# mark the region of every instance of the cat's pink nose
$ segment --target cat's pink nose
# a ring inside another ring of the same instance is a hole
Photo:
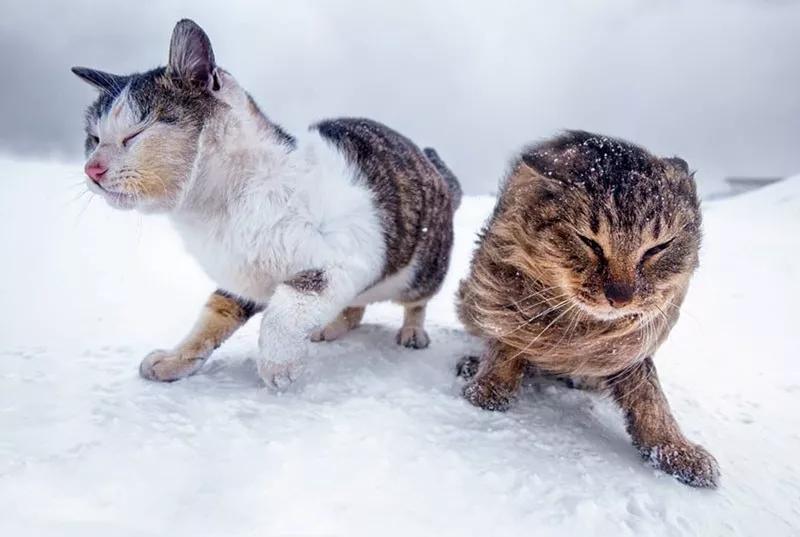
[[[107,166],[103,165],[103,164],[96,161],[93,161],[86,164],[85,169],[85,173],[96,183],[100,183],[104,176],[108,170]]]

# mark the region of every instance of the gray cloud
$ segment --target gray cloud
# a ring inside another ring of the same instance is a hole
[[[369,116],[385,122],[423,144],[434,145],[461,176],[469,192],[492,191],[510,155],[522,145],[565,128],[581,128],[629,138],[665,155],[680,154],[695,168],[706,187],[726,175],[783,175],[800,171],[800,2],[753,0],[659,1],[644,3],[633,0],[553,0],[546,2],[423,1],[363,2],[357,0],[273,2],[182,2],[174,0],[148,4],[118,1],[26,2],[11,0],[0,22],[0,70],[5,76],[0,104],[0,151],[81,158],[83,109],[94,94],[68,71],[71,65],[85,65],[121,73],[146,69],[165,62],[171,25],[181,17],[193,17],[210,34],[218,60],[248,88],[271,118],[295,132],[318,118],[345,115]]]

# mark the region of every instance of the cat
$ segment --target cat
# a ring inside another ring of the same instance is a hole
[[[375,121],[364,119],[330,119],[312,125],[303,140],[291,135],[269,119],[230,73],[217,65],[208,35],[194,22],[185,18],[176,24],[171,38],[168,65],[139,74],[116,75],[77,66],[73,72],[100,92],[86,114],[86,171],[88,187],[115,208],[168,214],[186,247],[220,289],[211,294],[193,329],[174,349],[153,351],[142,360],[140,374],[149,380],[172,381],[194,374],[217,348],[252,316],[263,311],[259,339],[258,372],[267,385],[281,390],[299,377],[304,368],[307,340],[334,340],[358,325],[369,303],[392,300],[404,306],[404,319],[396,342],[410,348],[425,348],[430,342],[424,327],[426,303],[439,289],[447,271],[453,239],[453,215],[462,197],[458,179],[431,148],[422,151],[406,137]]]
[[[506,410],[528,369],[548,375],[572,378],[576,383],[608,392],[623,410],[634,445],[656,467],[695,487],[715,487],[719,476],[717,461],[703,448],[687,440],[680,430],[659,383],[653,356],[676,322],[693,272],[697,266],[701,234],[701,215],[693,174],[680,158],[657,158],[644,149],[625,141],[580,131],[572,131],[525,149],[514,162],[503,184],[496,207],[480,235],[468,276],[461,282],[457,299],[458,316],[470,332],[486,341],[482,356],[461,360],[458,372],[469,380],[462,393],[474,405],[491,410]]]

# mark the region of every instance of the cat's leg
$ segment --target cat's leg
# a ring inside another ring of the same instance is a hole
[[[671,412],[670,408],[660,385],[655,367],[650,357],[630,369],[607,379],[612,395],[624,412],[627,423],[627,429],[634,443],[644,458],[657,468],[675,477],[682,482],[695,487],[716,487],[719,477],[718,464],[712,455],[701,446],[691,442],[684,436]]]
[[[330,323],[323,328],[314,330],[311,335],[311,341],[315,342],[326,341],[333,341],[341,337],[351,330],[355,329],[361,324],[365,311],[365,307],[347,307]]]
[[[263,315],[259,340],[260,356],[258,367],[260,376],[269,387],[283,389],[299,377],[302,371],[310,332],[315,328],[329,322],[333,318],[356,297],[358,287],[354,282],[352,275],[340,268],[320,270],[308,270],[297,274],[277,287]]]
[[[525,367],[525,361],[516,350],[505,346],[498,342],[490,342],[480,359],[477,372],[472,380],[464,387],[463,395],[472,404],[487,410],[502,411],[507,410],[521,383]]]
[[[464,356],[456,363],[456,375],[464,380],[469,381],[475,378],[480,368],[480,356],[468,355],[470,356]]]
[[[404,304],[404,317],[402,327],[397,333],[396,340],[398,344],[409,348],[420,349],[426,348],[429,344],[430,340],[428,335],[424,328],[425,313],[427,304],[427,301],[408,304]]]
[[[197,372],[214,350],[226,340],[252,316],[263,308],[257,304],[241,299],[221,290],[217,290],[210,296],[192,330],[173,350],[156,350],[147,355],[141,363],[139,371],[142,377],[156,381],[174,381]]]

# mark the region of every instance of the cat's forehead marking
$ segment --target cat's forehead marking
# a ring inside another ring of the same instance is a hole
[[[112,107],[110,114],[112,118],[117,119],[122,111],[124,105],[128,98],[124,98],[124,95],[120,95],[120,97],[116,99]]]
[[[111,105],[107,113],[98,118],[97,126],[100,131],[105,134],[117,134],[122,133],[138,122],[135,107],[130,97],[129,88],[126,86],[114,100]]]

